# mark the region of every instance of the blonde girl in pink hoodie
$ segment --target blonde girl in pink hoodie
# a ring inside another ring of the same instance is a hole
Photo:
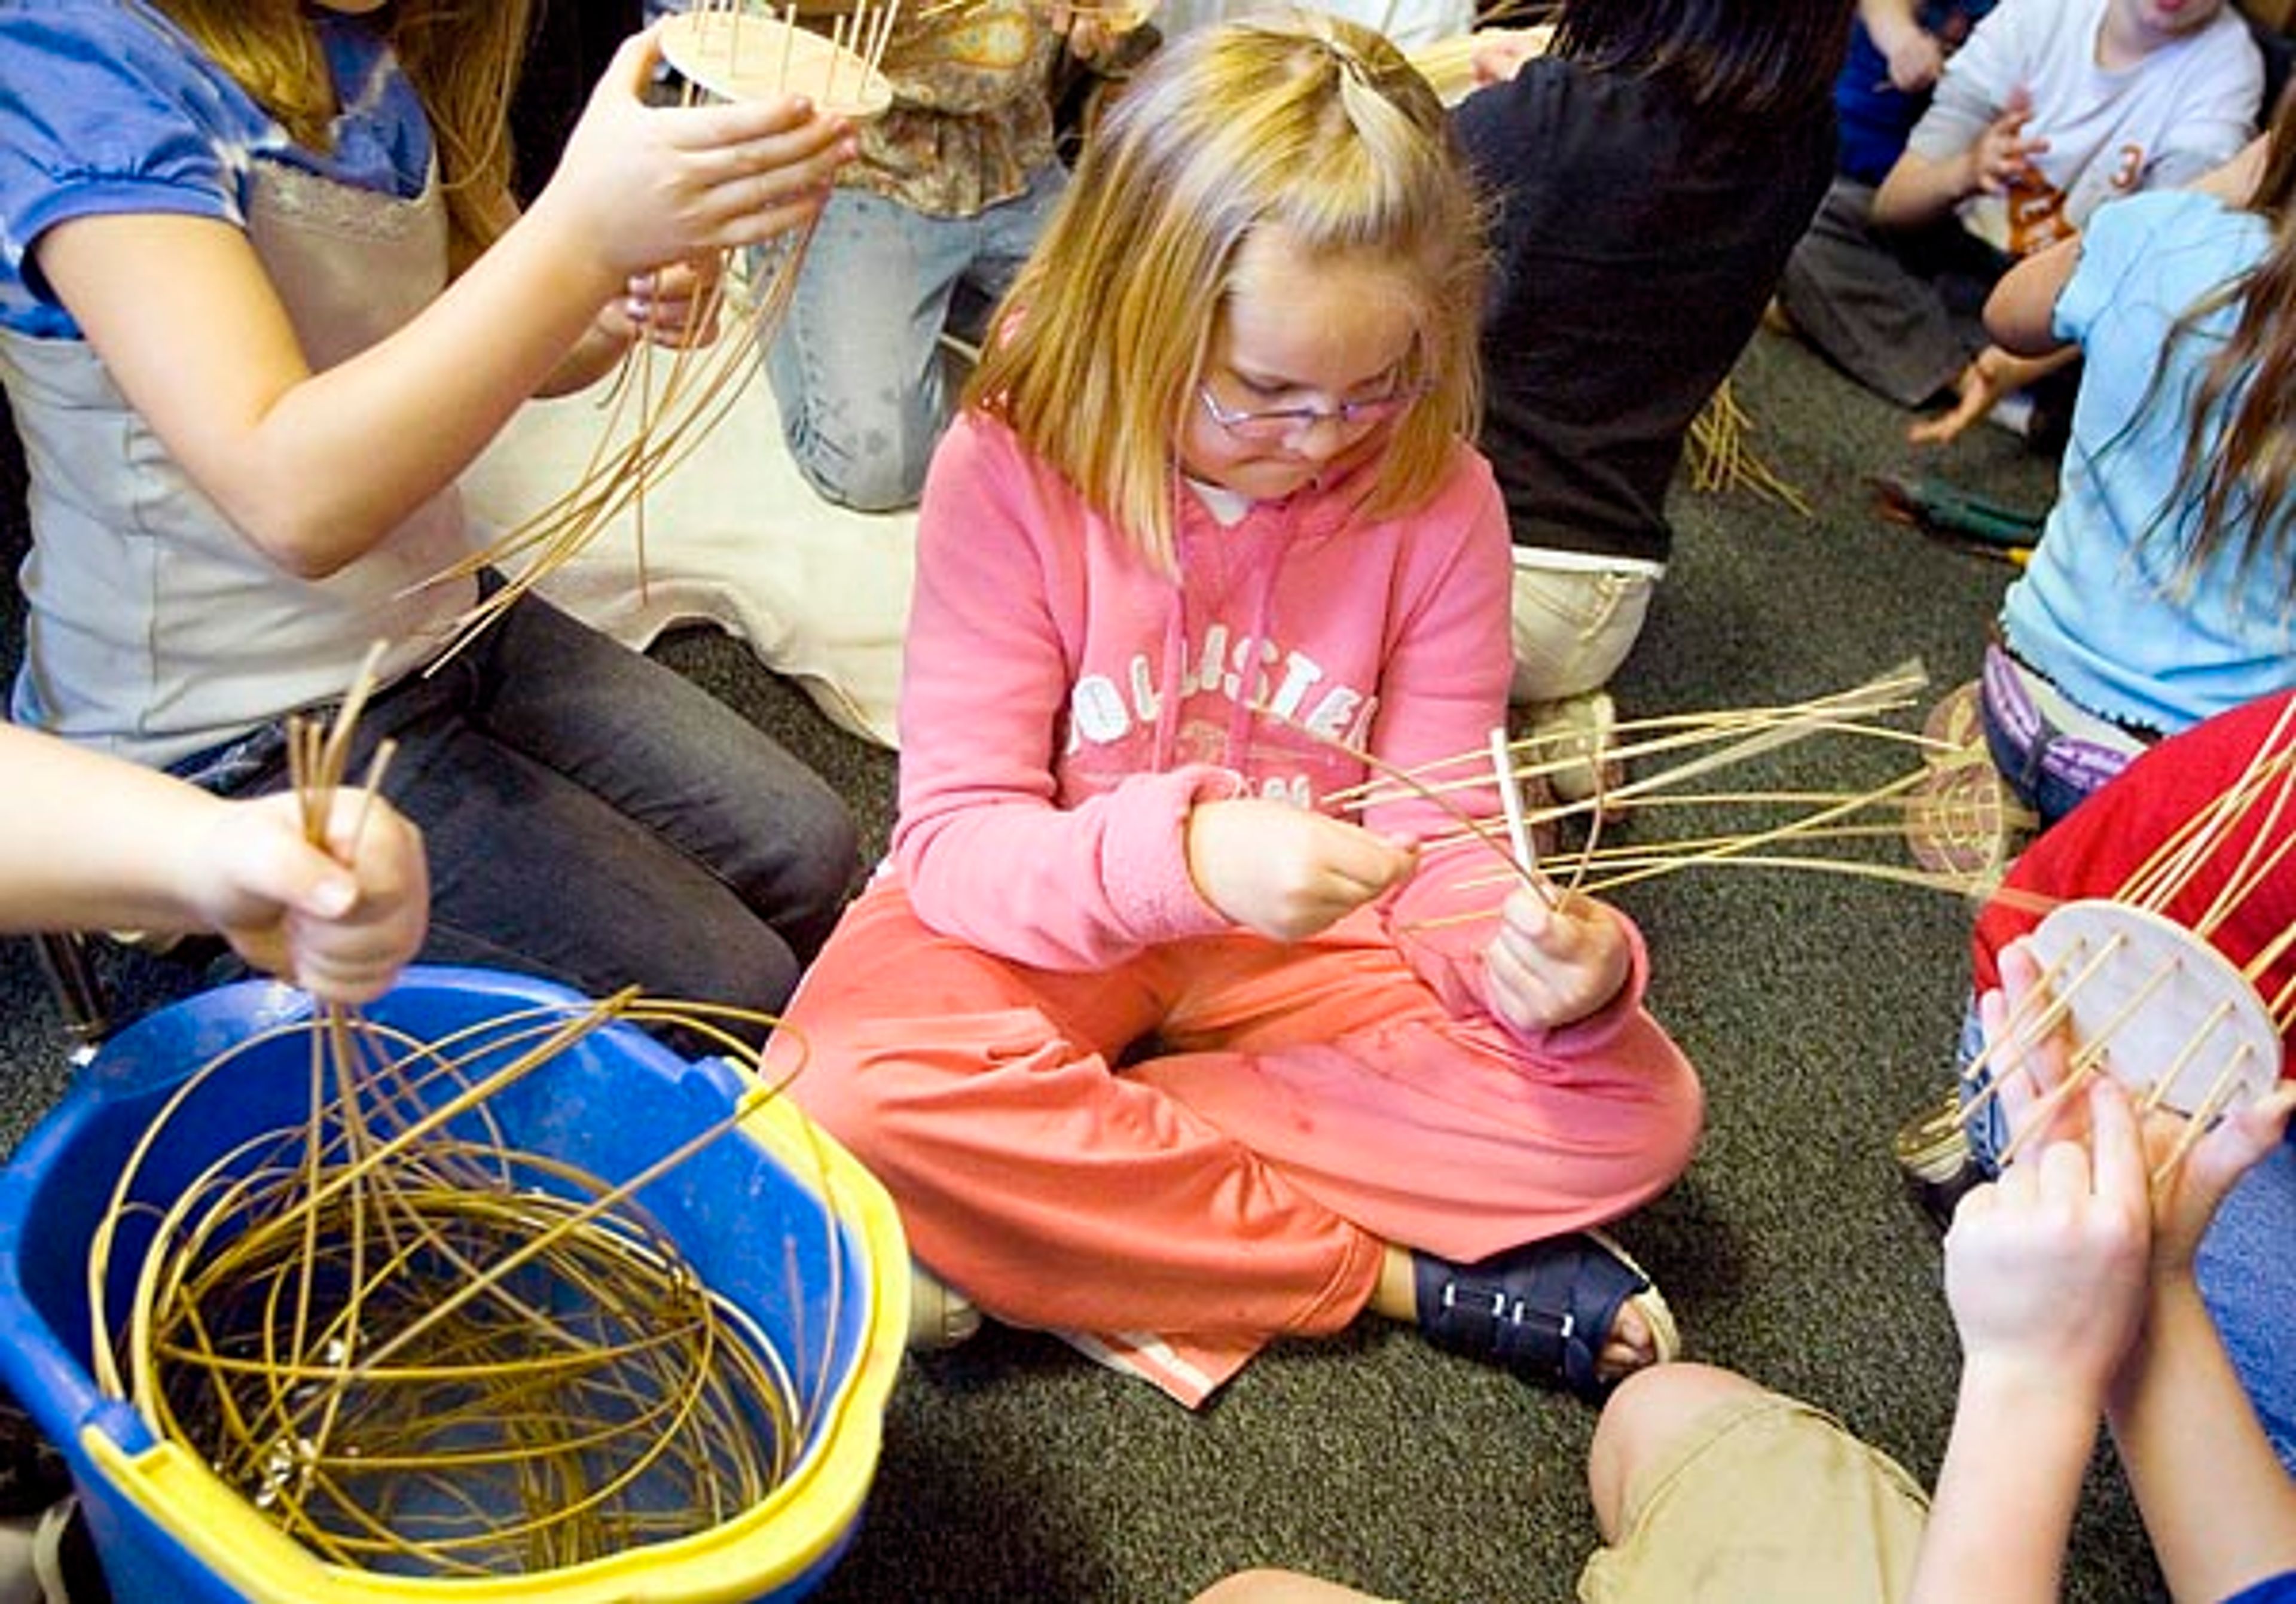
[[[791,1095],[879,1174],[901,1206],[930,1314],[960,1332],[969,1310],[1052,1331],[1195,1405],[1275,1336],[1336,1333],[1368,1311],[1416,1322],[1435,1339],[1588,1396],[1673,1349],[1672,1322],[1649,1279],[1591,1229],[1650,1199],[1686,1166],[1702,1117],[1693,1071],[1641,1006],[1646,958],[1632,925],[1606,906],[1538,894],[1416,796],[1351,811],[1341,797],[1383,764],[1408,768],[1482,747],[1506,712],[1510,563],[1505,510],[1472,438],[1481,260],[1475,206],[1433,93],[1384,40],[1349,23],[1307,17],[1201,29],[1168,46],[1111,110],[1020,284],[925,488],[901,718],[901,803],[890,860],[802,983],[777,1053],[808,1053]],[[1491,789],[1457,800],[1495,816]]]

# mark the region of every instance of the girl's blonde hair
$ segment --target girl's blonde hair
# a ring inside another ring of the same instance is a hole
[[[387,35],[429,117],[448,207],[456,265],[464,264],[499,235],[512,214],[508,109],[530,28],[531,0],[396,0],[373,20]],[[340,109],[315,24],[299,0],[152,0],[200,48],[308,149],[330,149],[330,127]]]
[[[1069,191],[1006,300],[1010,311],[967,388],[966,402],[998,417],[1168,571],[1177,481],[1177,448],[1244,243],[1260,230],[1277,229],[1312,258],[1373,257],[1404,280],[1415,304],[1414,341],[1398,379],[1424,393],[1398,416],[1364,506],[1368,515],[1386,516],[1421,505],[1438,488],[1458,438],[1472,435],[1479,406],[1477,339],[1484,259],[1479,210],[1436,94],[1383,37],[1346,21],[1307,13],[1199,29],[1166,46],[1124,91],[1087,144]]]

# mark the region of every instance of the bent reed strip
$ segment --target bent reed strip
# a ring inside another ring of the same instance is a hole
[[[805,1125],[823,1210],[826,1287],[800,1286],[798,1238],[783,1236],[792,1351],[784,1351],[745,1311],[709,1289],[636,1197],[753,1114],[803,1066],[802,1043],[779,1082],[766,1077],[760,1041],[779,1022],[747,1010],[648,999],[633,991],[594,1003],[519,1008],[426,1041],[337,1005],[255,1033],[202,1064],[176,1086],[127,1159],[91,1241],[86,1271],[91,1329],[117,1336],[93,1351],[94,1381],[325,1562],[404,1577],[529,1575],[708,1531],[763,1501],[802,1472],[815,1426],[832,1407],[829,1354],[841,1320],[843,1216],[818,1138]],[[732,1108],[612,1184],[564,1159],[507,1145],[493,1100],[612,1022],[676,1025],[758,1074]],[[217,1145],[199,1135],[250,1053],[297,1035],[308,1041],[302,1115]],[[330,732],[298,720],[290,758],[310,838],[324,843],[366,674]]]

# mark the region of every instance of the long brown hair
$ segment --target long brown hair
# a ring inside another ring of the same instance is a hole
[[[1325,15],[1304,13],[1195,29],[1163,48],[1127,87],[1086,147],[1077,175],[1006,301],[1014,309],[968,384],[966,402],[998,416],[1160,564],[1170,564],[1177,444],[1244,243],[1260,230],[1278,230],[1313,257],[1374,255],[1399,272],[1415,300],[1415,340],[1403,378],[1423,392],[1395,423],[1364,511],[1385,516],[1424,503],[1475,424],[1480,396],[1476,340],[1484,257],[1477,202],[1451,140],[1447,116],[1426,80],[1378,33]]]
[[[396,0],[373,18],[392,45],[429,117],[447,202],[457,266],[466,262],[500,234],[512,215],[509,105],[529,32],[532,0]],[[316,26],[299,0],[152,0],[214,62],[307,148],[324,151],[339,109]]]
[[[2296,96],[2284,96],[2269,135],[2267,159],[2249,207],[2271,223],[2272,240],[2263,258],[2182,313],[2171,328],[2146,404],[2157,399],[2170,350],[2226,306],[2239,304],[2233,332],[2205,366],[2192,394],[2177,481],[2198,495],[2198,506],[2179,558],[2177,582],[2187,586],[2218,553],[2230,551],[2236,573],[2260,563],[2277,563],[2287,576],[2289,596],[2296,598]]]

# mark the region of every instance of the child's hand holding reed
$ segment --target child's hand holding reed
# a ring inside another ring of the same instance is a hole
[[[1278,941],[1293,941],[1314,935],[1410,876],[1418,862],[1415,849],[1341,820],[1274,801],[1247,798],[1196,804],[1185,828],[1190,876],[1208,902],[1236,924]]]

